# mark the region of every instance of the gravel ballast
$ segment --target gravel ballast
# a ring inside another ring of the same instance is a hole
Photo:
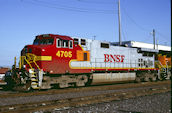
[[[117,92],[124,91],[137,90],[141,89],[143,90],[148,88],[150,87],[144,87],[140,88],[134,88],[126,89],[110,90],[97,91],[81,92],[71,93],[59,94],[43,95],[25,96],[27,97],[23,96],[14,97],[4,98],[0,98],[0,106],[12,105],[17,104],[24,104],[29,103],[42,102],[46,101],[59,100],[73,98],[83,97],[90,96],[94,96],[102,94],[109,94]]]
[[[171,93],[169,92],[165,93],[163,93],[154,95],[141,97],[137,97],[132,99],[123,100],[119,101],[114,101],[107,103],[103,103],[86,106],[71,108],[65,107],[67,108],[58,109],[54,109],[51,111],[44,111],[45,112],[62,113],[171,113]],[[40,111],[36,113],[42,113],[43,111]]]

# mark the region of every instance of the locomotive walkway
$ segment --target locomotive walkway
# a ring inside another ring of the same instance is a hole
[[[113,85],[99,86],[95,86],[79,88],[73,88],[54,90],[43,91],[39,91],[24,93],[2,93],[2,95],[0,95],[0,112],[4,111],[9,112],[30,112],[35,111],[52,109],[56,108],[56,109],[64,107],[78,106],[82,106],[82,105],[99,103],[104,102],[110,102],[108,101],[127,99],[142,96],[149,95],[153,95],[159,93],[168,92],[171,90],[170,87],[171,82],[168,80],[169,81],[148,82],[140,83],[134,84],[136,83],[119,84]]]

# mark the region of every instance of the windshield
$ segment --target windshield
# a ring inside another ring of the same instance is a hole
[[[33,45],[52,45],[54,41],[54,39],[35,39],[33,43]]]

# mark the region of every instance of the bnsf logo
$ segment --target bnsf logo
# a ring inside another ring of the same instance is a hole
[[[123,62],[125,57],[124,55],[114,55],[108,54],[104,54],[104,62]]]

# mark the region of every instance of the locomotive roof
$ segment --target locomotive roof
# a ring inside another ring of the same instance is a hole
[[[149,43],[140,42],[134,41],[123,41],[122,44],[124,45],[128,45],[130,47],[142,48],[153,49],[154,45]],[[156,43],[155,48],[158,50],[167,51],[171,51],[171,47],[170,46],[158,45],[160,44],[157,45]],[[114,45],[118,45],[119,42],[113,42]]]
[[[45,38],[45,37],[49,38],[48,37],[54,38],[58,38],[64,40],[73,40],[71,37],[63,35],[53,34],[43,34],[41,35],[35,36],[40,38],[41,37]]]

